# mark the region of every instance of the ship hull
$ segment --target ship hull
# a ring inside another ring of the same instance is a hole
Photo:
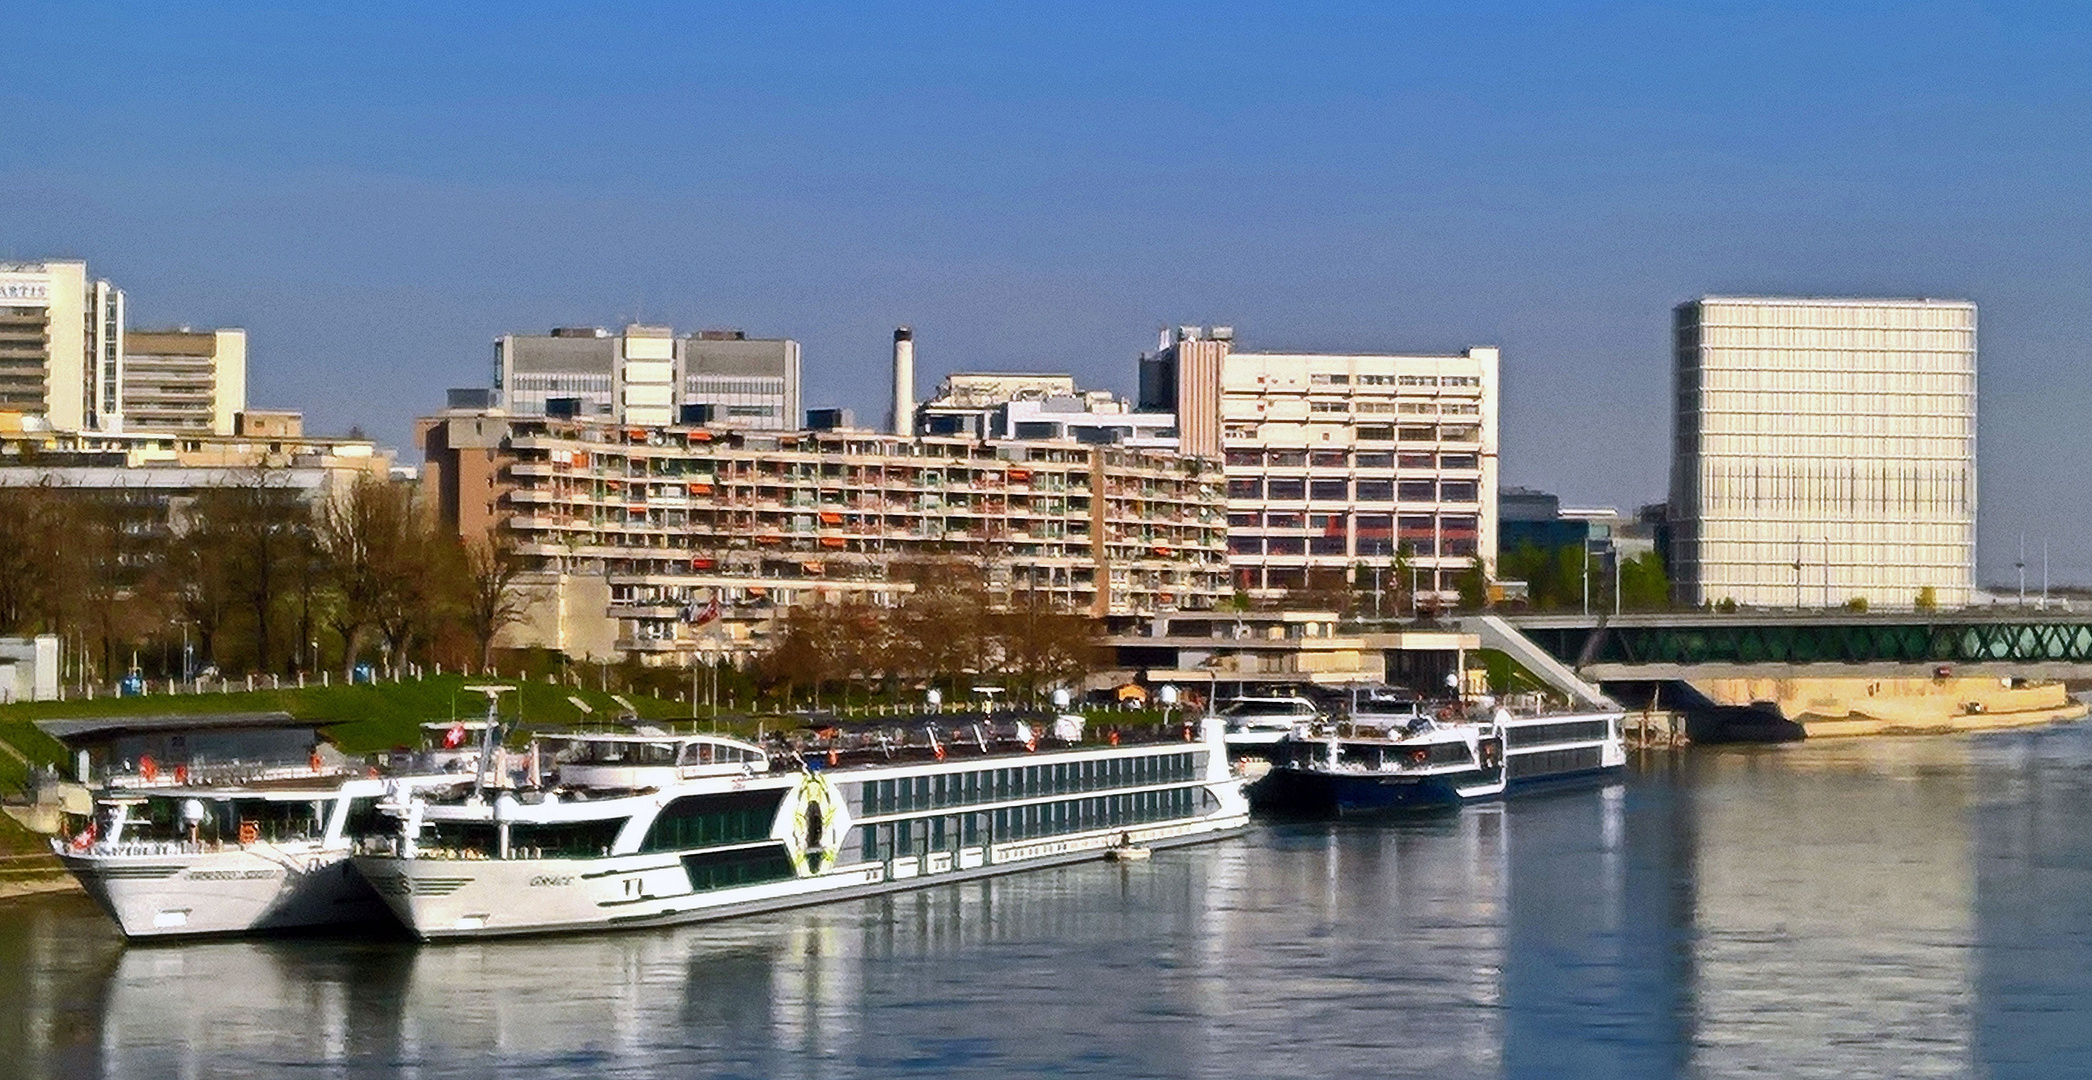
[[[1285,766],[1275,767],[1248,789],[1252,807],[1262,812],[1286,816],[1347,817],[1433,810],[1496,799],[1532,788],[1600,779],[1623,770],[1619,763],[1594,767],[1525,776],[1506,782],[1498,771],[1480,769],[1424,775],[1368,775],[1339,773]]]
[[[340,849],[285,854],[280,860],[245,849],[197,853],[151,854],[59,852],[59,857],[91,897],[131,940],[296,930],[374,922],[394,923],[389,910]]]
[[[354,863],[410,931],[424,941],[650,927],[712,920],[863,897],[1065,864],[1105,859],[1110,849],[1126,841],[1155,849],[1217,840],[1238,834],[1249,824],[1246,810],[1206,817],[843,865],[811,877],[700,892],[690,889],[677,856],[635,854],[582,860],[556,859],[458,861],[380,856],[357,856]]]

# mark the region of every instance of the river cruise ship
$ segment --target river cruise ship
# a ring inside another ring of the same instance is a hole
[[[353,841],[377,825],[376,806],[389,794],[396,800],[404,790],[468,789],[494,727],[487,720],[424,723],[422,750],[388,755],[388,779],[355,769],[324,769],[317,753],[309,764],[199,763],[162,771],[146,761],[138,771],[109,777],[95,800],[95,813],[81,831],[52,841],[55,854],[129,939],[276,931],[394,919],[385,904],[347,861]]]
[[[1447,709],[1435,717],[1398,698],[1361,697],[1343,720],[1302,729],[1276,749],[1273,767],[1253,784],[1248,795],[1258,809],[1290,814],[1347,816],[1446,806],[1498,798],[1526,786],[1598,776],[1623,769],[1626,761],[1621,712],[1538,713],[1521,716],[1492,702],[1471,710]]]
[[[873,894],[1104,856],[1115,849],[1192,843],[1230,835],[1247,826],[1248,804],[1227,762],[1218,724],[1207,724],[1189,741],[1174,727],[1144,739],[1114,732],[1101,740],[1061,743],[1025,723],[983,724],[952,731],[811,732],[763,744],[704,734],[629,733],[540,736],[536,748],[556,764],[556,782],[543,789],[432,797],[417,793],[380,809],[397,827],[367,843],[354,862],[412,932],[426,939],[665,925]]]
[[[312,774],[249,778],[233,785],[203,781],[163,786],[124,786],[107,789],[97,800],[96,816],[81,834],[52,841],[55,854],[129,939],[273,931],[391,919],[387,907],[348,862],[352,838],[376,825],[376,807],[390,790],[396,795],[402,780]],[[449,776],[413,782],[463,786],[466,778]]]

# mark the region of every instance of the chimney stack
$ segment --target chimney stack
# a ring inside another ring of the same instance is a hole
[[[903,326],[894,330],[892,360],[893,394],[889,428],[895,435],[914,436],[915,383],[914,376],[914,349],[911,328]]]

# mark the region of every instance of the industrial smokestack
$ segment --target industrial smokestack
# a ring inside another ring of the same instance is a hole
[[[889,428],[895,435],[914,436],[915,383],[914,376],[914,351],[911,328],[904,326],[894,330],[892,360],[893,394]]]

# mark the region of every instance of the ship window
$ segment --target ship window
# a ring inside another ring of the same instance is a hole
[[[420,846],[424,854],[455,857],[466,856],[491,857],[497,852],[497,840],[495,826],[489,823],[464,823],[440,822],[428,826]]]
[[[510,851],[512,856],[522,858],[559,857],[594,857],[608,854],[627,818],[554,823],[519,823],[510,826]]]
[[[907,856],[915,854],[914,822],[909,820],[903,820],[895,823],[894,830],[895,841],[894,846],[894,852],[896,856]]]
[[[773,790],[684,797],[673,800],[657,815],[640,846],[642,852],[666,851],[727,844],[748,843],[767,838],[785,793]]]
[[[383,823],[377,810],[378,796],[351,798],[344,821],[342,835],[346,838],[353,839],[375,833]]]
[[[1508,747],[1523,748],[1552,743],[1599,741],[1608,738],[1610,723],[1605,720],[1590,720],[1507,727],[1505,734]]]
[[[681,859],[693,891],[727,888],[792,878],[796,874],[791,860],[783,845],[768,845],[758,849],[688,854]]]

